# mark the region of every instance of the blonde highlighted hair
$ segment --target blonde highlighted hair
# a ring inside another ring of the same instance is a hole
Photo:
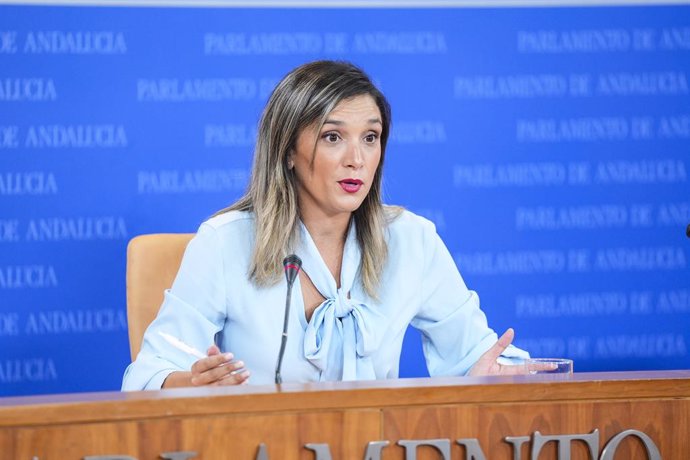
[[[341,101],[362,95],[371,95],[379,109],[382,123],[381,141],[381,157],[370,191],[361,205],[353,214],[357,237],[362,256],[360,270],[361,279],[366,293],[375,298],[382,270],[387,258],[387,245],[385,239],[387,215],[381,200],[382,171],[386,146],[390,131],[391,111],[387,100],[362,70],[351,63],[338,61],[315,61],[296,68],[286,75],[274,89],[262,114],[258,130],[250,182],[246,194],[228,208],[221,210],[218,214],[234,210],[251,211],[255,216],[255,245],[249,272],[249,279],[259,286],[269,286],[279,281],[282,271],[282,259],[294,248],[298,232],[299,208],[296,177],[288,167],[288,156],[295,147],[299,132],[317,124],[321,127],[328,115]]]

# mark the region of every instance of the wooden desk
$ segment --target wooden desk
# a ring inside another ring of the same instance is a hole
[[[418,379],[349,383],[295,384],[219,388],[202,388],[126,393],[97,393],[9,398],[0,398],[0,458],[15,460],[77,460],[89,455],[120,454],[142,460],[157,459],[162,452],[195,451],[185,458],[255,460],[260,442],[266,445],[266,459],[327,459],[304,447],[306,443],[327,443],[333,460],[363,459],[369,441],[389,441],[380,458],[390,460],[413,458],[398,442],[436,439],[442,451],[447,444],[450,455],[445,457],[438,448],[424,446],[414,450],[418,459],[466,459],[466,448],[457,443],[457,439],[473,439],[476,459],[480,448],[487,460],[530,459],[540,435],[571,435],[597,432],[596,458],[602,458],[603,447],[624,430],[636,430],[649,436],[665,460],[690,460],[690,371],[668,371],[660,372],[580,373],[565,381],[536,376]],[[634,435],[624,437],[616,449],[615,460],[648,458],[642,442]],[[572,442],[571,459],[590,459],[585,442]],[[557,442],[547,442],[541,450],[540,460],[557,458]],[[504,437],[529,437],[517,443],[517,453]]]

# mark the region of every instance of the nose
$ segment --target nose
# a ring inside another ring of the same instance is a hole
[[[345,159],[346,163],[346,166],[356,169],[360,169],[364,164],[364,158],[362,148],[359,144],[355,142],[348,147],[348,151]]]

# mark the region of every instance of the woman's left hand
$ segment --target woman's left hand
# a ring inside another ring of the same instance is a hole
[[[473,366],[467,375],[472,376],[501,375],[507,375],[526,374],[525,366],[521,365],[503,365],[498,363],[497,359],[512,342],[514,337],[514,330],[510,327],[490,349],[485,352]]]

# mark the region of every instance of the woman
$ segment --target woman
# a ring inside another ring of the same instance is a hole
[[[499,355],[522,358],[527,354],[509,345],[514,333],[509,329],[499,340],[487,324],[475,293],[468,290],[431,222],[401,209],[381,205],[381,178],[390,125],[390,108],[385,98],[361,69],[345,62],[319,61],[297,67],[280,82],[269,99],[260,122],[251,181],[247,195],[203,224],[188,247],[172,289],[166,292],[162,310],[146,332],[141,352],[125,373],[122,389],[133,390],[196,385],[220,385],[248,383],[272,383],[280,344],[286,287],[282,274],[282,259],[293,252],[304,261],[292,295],[292,310],[282,374],[285,381],[310,381],[397,378],[403,336],[409,323],[423,332],[425,357],[431,375],[477,375],[518,372],[518,368],[497,363]],[[159,333],[169,334],[194,347],[207,350],[207,356],[198,360],[169,345]]]

